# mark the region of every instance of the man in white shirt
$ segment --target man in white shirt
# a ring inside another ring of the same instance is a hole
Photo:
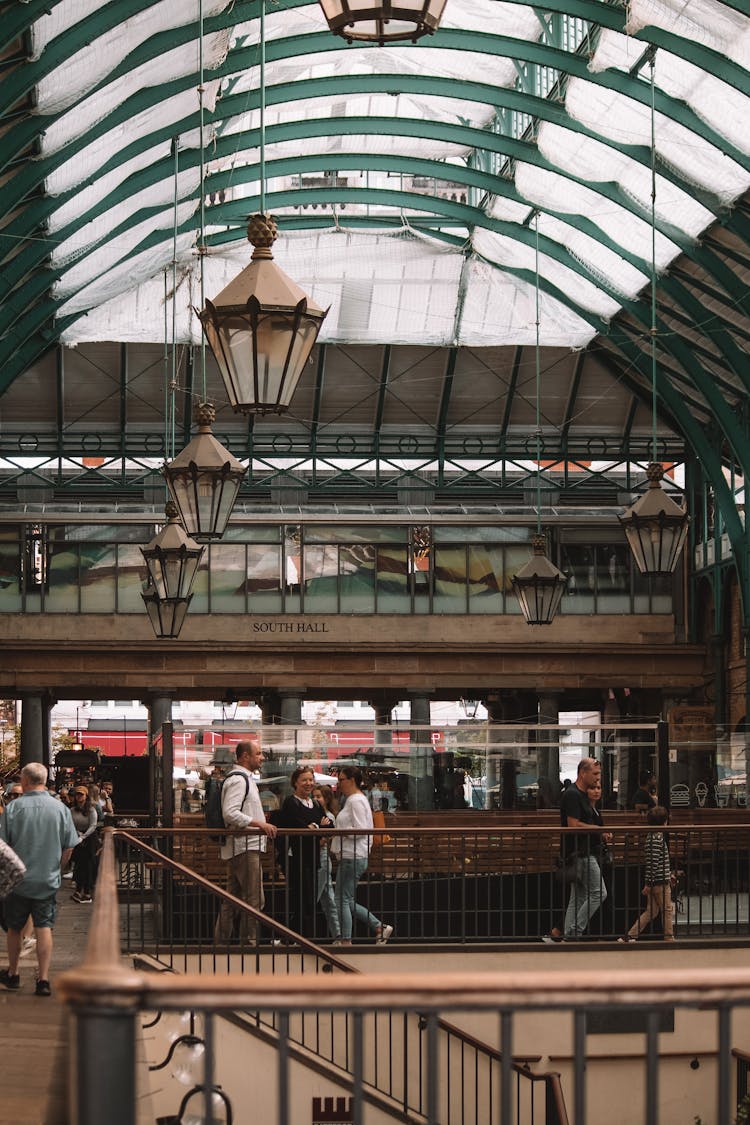
[[[266,848],[266,837],[274,838],[277,828],[266,821],[257,786],[253,774],[260,769],[264,759],[263,751],[258,741],[242,741],[236,747],[236,763],[224,781],[221,795],[224,824],[228,828],[257,830],[246,835],[226,836],[221,848],[221,858],[227,862],[227,891],[261,911],[264,905],[261,858]],[[235,916],[231,903],[222,902],[215,928],[215,942],[225,943],[231,940]],[[244,943],[254,943],[257,938],[257,923],[243,912],[240,921],[240,937]]]

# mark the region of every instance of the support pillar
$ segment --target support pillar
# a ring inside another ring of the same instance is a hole
[[[299,693],[279,693],[279,720],[280,725],[293,725],[297,726],[302,725],[302,708],[303,696]]]
[[[540,794],[545,802],[555,806],[559,804],[561,784],[560,777],[559,731],[551,731],[547,733],[537,730],[538,768],[540,783]],[[559,722],[561,692],[546,692],[539,695],[538,721],[540,725],[558,726]]]
[[[261,719],[263,727],[276,725],[280,722],[281,706],[280,697],[278,693],[273,691],[264,691],[258,702],[261,708]]]
[[[153,696],[148,699],[149,719],[149,765],[150,813],[162,826],[171,827],[172,823],[173,797],[173,766],[172,715],[172,699],[168,696]],[[160,756],[150,751],[153,741],[161,732],[163,736]]]
[[[435,808],[435,788],[434,754],[430,726],[431,721],[430,702],[428,696],[415,696],[410,701],[410,754],[412,767],[410,773],[410,793],[409,806],[411,810],[422,810]],[[444,778],[445,785],[452,786],[450,778]],[[445,807],[452,807],[449,802]]]
[[[24,693],[21,697],[20,765],[23,766],[32,762],[41,762],[48,765],[49,757],[50,737],[49,732],[50,716],[49,701],[45,693]]]

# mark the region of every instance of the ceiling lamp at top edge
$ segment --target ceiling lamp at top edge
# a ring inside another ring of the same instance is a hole
[[[436,31],[441,20],[446,0],[385,0],[381,3],[374,3],[370,0],[320,0],[321,7],[331,32],[345,39],[349,43],[371,43],[381,45],[409,41],[413,42]]]

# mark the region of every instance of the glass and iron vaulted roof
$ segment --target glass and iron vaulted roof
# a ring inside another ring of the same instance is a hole
[[[651,389],[651,273],[656,262],[657,385],[661,432],[677,435],[702,458],[750,469],[745,419],[750,331],[750,129],[750,23],[747,0],[550,0],[534,6],[512,0],[448,0],[439,32],[414,44],[385,47],[349,46],[329,33],[318,4],[300,0],[110,0],[31,0],[3,5],[0,85],[2,178],[0,182],[0,419],[18,423],[33,403],[41,419],[55,392],[43,382],[56,346],[93,350],[113,341],[155,349],[161,342],[198,343],[200,326],[192,309],[220,291],[247,262],[246,217],[264,208],[280,220],[275,259],[329,313],[319,340],[339,350],[328,381],[310,371],[303,426],[337,416],[345,430],[393,423],[401,428],[476,426],[486,415],[499,370],[508,404],[495,412],[500,426],[532,427],[529,377],[538,330],[543,357],[544,420],[557,434],[649,431]],[[399,367],[422,375],[399,380],[397,401],[383,376],[383,351],[404,348]],[[257,425],[294,431],[295,417]],[[68,366],[85,385],[85,362]],[[141,386],[141,404],[160,395]],[[421,365],[436,349],[448,358]],[[652,225],[652,149],[656,188]]]

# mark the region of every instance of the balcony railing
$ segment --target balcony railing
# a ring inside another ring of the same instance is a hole
[[[325,1039],[347,1062],[351,1125],[363,1125],[366,1104],[387,1096],[372,1085],[373,1045],[392,1037],[399,1050],[404,1042],[393,1033],[401,1020],[416,1019],[419,1045],[415,1059],[403,1068],[408,1101],[400,1110],[419,1114],[428,1125],[461,1125],[484,1120],[510,1125],[539,1121],[551,1125],[587,1125],[588,1020],[593,1012],[644,1013],[645,1028],[641,1058],[642,1079],[632,1097],[632,1119],[655,1125],[660,1121],[660,1017],[674,1009],[700,1011],[700,1027],[707,1028],[709,1011],[715,1013],[716,1068],[711,1078],[716,1125],[729,1125],[733,1116],[731,1016],[750,1005],[750,969],[600,971],[590,965],[574,972],[506,972],[354,975],[348,966],[302,939],[297,952],[282,954],[292,972],[236,972],[242,966],[232,958],[225,973],[206,972],[208,961],[185,963],[186,972],[147,972],[127,968],[121,958],[117,873],[112,835],[107,833],[88,948],[83,966],[58,978],[59,989],[72,1010],[75,1042],[71,1119],[82,1125],[106,1120],[109,1125],[134,1125],[136,1118],[136,1022],[139,1013],[189,1013],[200,1022],[203,1063],[192,1092],[202,1103],[205,1122],[218,1120],[215,1101],[247,1105],[259,1077],[249,1069],[242,1089],[219,1089],[216,1080],[222,1061],[217,1049],[217,1020],[240,1013],[273,1031],[275,1073],[263,1073],[263,1084],[277,1089],[272,1125],[291,1125],[290,1068],[306,1015],[317,1034],[325,1021]],[[566,1116],[558,1084],[545,1075],[546,1100],[538,1112],[520,1099],[513,1038],[518,1018],[531,1012],[568,1013],[572,1022],[571,1117]],[[441,1034],[445,1014],[488,1013],[499,1019],[499,1050],[483,1052],[498,1064],[493,1085],[475,1086],[475,1101],[467,1105],[464,1083],[446,1083],[447,1040]],[[163,873],[190,877],[180,865],[140,845],[155,892],[163,891]],[[265,919],[270,931],[283,933],[277,922]],[[377,1028],[378,1020],[389,1020],[384,1033]],[[391,1092],[392,1114],[399,1108]],[[275,958],[273,945],[265,956]]]
[[[357,901],[395,931],[394,939],[401,943],[535,942],[554,928],[562,928],[570,891],[560,874],[559,862],[562,837],[576,837],[576,830],[503,823],[501,818],[488,828],[389,828],[357,833],[329,832],[320,853],[324,859],[330,841],[350,835],[364,837],[371,843],[368,869],[357,885]],[[193,947],[213,940],[214,891],[225,884],[225,867],[213,832],[205,829],[134,830],[117,838],[121,885],[130,889],[126,907],[139,941],[150,932],[156,941],[184,941]],[[675,880],[672,889],[675,935],[679,938],[748,937],[750,930],[750,824],[719,820],[709,826],[678,825],[665,828]],[[605,861],[596,854],[599,885],[591,890],[602,901],[590,918],[584,936],[590,940],[610,941],[624,935],[644,909],[645,841],[650,827],[648,825],[607,826],[612,836]],[[293,847],[303,833],[282,831],[263,857],[266,913],[287,927],[301,913],[293,895],[319,878],[310,853]],[[155,899],[152,876],[135,837],[205,878],[203,885],[175,878],[167,896]],[[321,904],[309,922],[308,939],[323,944],[335,936],[324,916]],[[660,920],[642,932],[644,940],[663,936]],[[367,928],[354,926],[354,941],[372,938]],[[578,843],[581,856],[595,840]],[[335,899],[337,874],[335,857],[332,861]]]

